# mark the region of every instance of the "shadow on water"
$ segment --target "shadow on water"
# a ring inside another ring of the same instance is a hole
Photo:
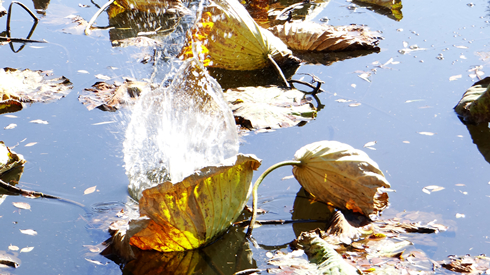
[[[482,123],[484,124],[472,125],[466,125],[467,128],[470,134],[474,144],[476,145],[479,151],[488,163],[490,163],[490,128],[489,128],[487,123]]]

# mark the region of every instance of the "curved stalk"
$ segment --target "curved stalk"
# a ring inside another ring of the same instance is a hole
[[[285,84],[287,88],[290,88],[290,85],[283,73],[280,67],[275,61],[270,54],[268,54],[268,58],[271,63],[272,63],[276,70],[279,75]]]
[[[85,35],[90,35],[90,29],[93,24],[96,20],[99,15],[111,4],[115,1],[114,0],[110,0],[101,7],[93,16],[90,20],[88,24],[85,29]]]
[[[263,180],[269,173],[278,168],[283,166],[292,165],[292,166],[301,164],[301,161],[289,160],[290,161],[285,161],[277,163],[271,166],[261,174],[254,184],[253,191],[252,190],[253,201],[252,208],[253,208],[252,212],[252,216],[246,235],[247,238],[250,238],[252,233],[253,228],[256,221],[257,211],[257,191],[259,186]]]

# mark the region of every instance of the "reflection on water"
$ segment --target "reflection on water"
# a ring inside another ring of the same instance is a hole
[[[481,123],[483,124],[473,125],[467,125],[467,128],[470,134],[474,144],[476,144],[478,149],[488,163],[490,163],[490,129],[488,124],[486,123]]]
[[[182,252],[164,253],[153,251],[143,251],[134,249],[137,259],[129,262],[122,267],[123,274],[141,275],[172,274],[232,274],[239,271],[256,267],[256,264],[252,257],[252,252],[249,247],[248,241],[245,238],[245,234],[242,228],[232,227],[225,235],[214,243],[206,247],[201,249]]]

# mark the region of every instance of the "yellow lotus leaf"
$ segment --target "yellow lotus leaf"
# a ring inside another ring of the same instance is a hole
[[[229,158],[227,164],[220,166],[204,168],[176,184],[165,182],[155,187],[144,190],[143,195],[139,202],[140,216],[147,216],[150,220],[144,229],[133,235],[130,239],[130,244],[144,250],[155,250],[165,252],[190,250],[198,248],[212,242],[229,228],[242,211],[250,195],[253,172],[260,166],[260,162],[254,155],[243,155],[239,154],[232,164]]]
[[[355,149],[348,145],[335,141],[320,141],[304,146],[295,153],[295,159],[301,161],[301,164],[294,166],[293,171],[294,176],[305,189],[318,200],[330,204],[337,208],[351,210],[372,218],[388,206],[388,195],[379,188],[389,188],[390,185],[377,165],[365,152]]]
[[[230,70],[251,70],[260,69],[270,65],[269,55],[280,65],[290,61],[297,62],[292,53],[282,41],[276,37],[269,31],[259,26],[250,16],[244,7],[236,0],[215,0],[209,5],[205,7],[192,30],[187,35],[186,44],[182,50],[180,56],[184,59],[188,59],[194,55],[193,47],[196,47],[196,53],[205,66]]]
[[[355,25],[339,26],[324,25],[311,22],[297,22],[293,23],[287,23],[283,25],[278,25],[268,29],[279,38],[291,49],[301,51],[342,51],[365,50],[371,50],[376,49],[381,35],[377,32],[370,31],[367,27]]]

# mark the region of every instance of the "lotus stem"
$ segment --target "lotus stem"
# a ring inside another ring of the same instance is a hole
[[[283,166],[293,165],[291,166],[300,165],[302,161],[288,160],[290,161],[285,161],[277,163],[271,166],[263,172],[254,184],[253,190],[252,193],[253,198],[252,209],[252,216],[246,235],[247,238],[250,238],[252,236],[252,232],[254,225],[256,221],[257,211],[257,191],[259,186],[263,180],[268,174],[274,170]]]
[[[290,88],[290,85],[283,73],[281,69],[277,63],[275,61],[270,54],[268,54],[268,58],[274,66],[284,82],[286,86],[286,87]]]
[[[93,16],[90,20],[88,24],[85,29],[85,35],[90,35],[90,29],[93,24],[98,17],[108,6],[114,2],[114,0],[110,0],[100,8]]]

